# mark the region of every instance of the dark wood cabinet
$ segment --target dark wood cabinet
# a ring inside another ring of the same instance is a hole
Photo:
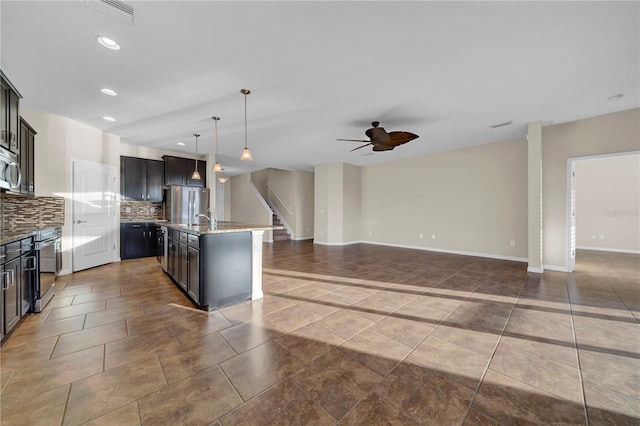
[[[187,277],[188,275],[187,290],[190,297],[198,304],[200,299],[200,288],[199,281],[200,283],[199,270],[199,249],[187,245],[187,260],[188,270]]]
[[[21,305],[20,295],[21,281],[21,241],[5,244],[3,252],[5,263],[0,268],[0,283],[2,290],[2,306],[3,328],[3,334],[5,335],[13,329],[20,319]]]
[[[127,223],[121,224],[121,231],[120,252],[122,260],[156,256],[158,250],[156,233],[158,226],[152,223],[144,222],[137,222],[133,223]]]
[[[19,153],[19,100],[21,96],[17,90],[0,70],[1,83],[0,86],[0,146],[17,154]]]
[[[206,161],[202,161],[198,160],[197,169],[201,177],[200,181],[191,179],[192,174],[196,168],[195,160],[185,158],[170,156],[163,156],[164,164],[164,184],[167,186],[176,185],[181,186],[202,187],[206,187]]]
[[[163,202],[164,165],[162,161],[121,156],[121,193],[124,200],[131,201],[146,201]]]
[[[31,196],[35,195],[34,161],[35,135],[38,133],[20,116],[20,124],[19,141],[20,145],[19,152],[19,159],[22,177],[20,188],[20,193]]]

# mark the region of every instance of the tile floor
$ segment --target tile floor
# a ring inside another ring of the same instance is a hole
[[[527,275],[525,264],[369,245],[338,247],[315,246],[309,242],[283,242],[264,246],[264,299],[206,313],[194,309],[152,259],[124,261],[60,278],[56,297],[43,313],[27,317],[1,347],[1,424],[7,425],[114,425],[389,424],[393,425],[554,424],[640,424],[640,256],[580,251],[576,274],[547,272],[543,275]]]

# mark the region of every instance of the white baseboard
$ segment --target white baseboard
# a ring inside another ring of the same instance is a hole
[[[470,256],[487,258],[528,263],[528,258],[499,255],[487,253],[470,252],[464,251],[444,249],[420,246],[384,243],[364,240],[356,241],[352,241],[341,243],[332,243],[320,242],[314,239],[314,244],[333,246],[344,246],[359,243],[386,246],[391,247],[413,249],[417,250],[437,252],[450,254]]]
[[[330,246],[343,246],[361,243],[366,243],[363,241],[352,241],[348,242],[336,243],[322,242],[315,239],[314,240],[314,244]]]
[[[563,272],[570,272],[566,266],[547,265],[543,265],[543,269],[546,270],[550,271]]]
[[[609,252],[613,252],[629,254],[640,254],[640,250],[621,249],[615,248],[591,247],[593,246],[576,246],[576,249],[583,250],[600,251]]]
[[[307,237],[291,238],[291,240],[295,241],[310,240],[315,238],[313,236],[309,236]]]
[[[544,271],[542,267],[533,267],[529,266],[527,269],[527,272],[532,273],[542,274]]]
[[[58,277],[59,276],[67,275],[72,273],[72,271],[68,269],[63,269],[58,273]]]

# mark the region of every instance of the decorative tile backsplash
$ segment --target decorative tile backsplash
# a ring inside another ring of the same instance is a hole
[[[164,211],[162,202],[127,201],[122,201],[120,205],[120,218],[122,221],[139,220],[160,220],[164,219]]]
[[[37,227],[60,226],[64,225],[65,209],[65,199],[62,197],[26,197],[0,194],[0,211],[1,215],[0,226],[0,231],[8,231],[30,227]]]

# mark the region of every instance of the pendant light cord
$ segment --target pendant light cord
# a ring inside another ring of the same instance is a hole
[[[249,148],[248,147],[247,140],[247,93],[244,93],[244,101],[245,117],[245,149]]]

